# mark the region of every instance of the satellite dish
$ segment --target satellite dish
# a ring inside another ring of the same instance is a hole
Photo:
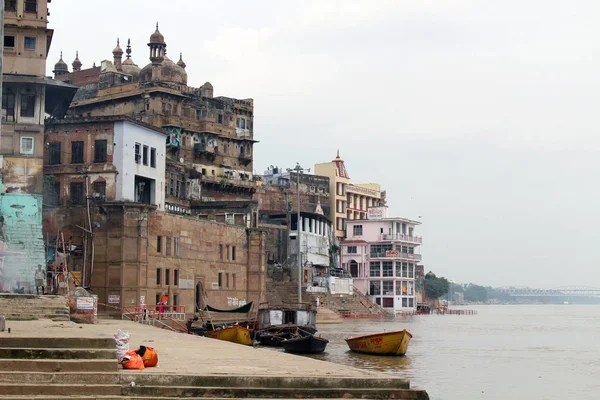
[[[184,158],[180,158],[180,163],[183,163],[184,162]]]

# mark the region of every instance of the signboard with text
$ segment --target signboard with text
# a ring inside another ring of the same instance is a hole
[[[108,303],[111,304],[120,304],[120,295],[113,294],[109,294],[111,295],[108,295]]]
[[[94,310],[94,301],[93,297],[77,297],[76,302],[76,308],[79,310]]]
[[[387,207],[371,207],[367,209],[367,219],[371,220],[382,219],[387,217]]]
[[[398,250],[386,250],[385,255],[385,257],[399,257],[400,253]]]

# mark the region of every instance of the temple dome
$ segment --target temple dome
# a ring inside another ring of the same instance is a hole
[[[160,32],[158,29],[158,22],[156,25],[156,30],[150,37],[149,43],[152,44],[165,44],[164,37]]]
[[[60,57],[59,61],[55,64],[53,73],[60,72],[64,72],[69,73],[68,66],[63,60],[62,55],[62,51]]]
[[[184,69],[179,66],[173,62],[165,55],[163,62],[157,67],[161,69],[161,82],[166,82],[187,85],[187,74]],[[151,62],[143,68],[140,72],[139,76],[140,82],[148,82],[152,80],[152,68],[153,66]]]

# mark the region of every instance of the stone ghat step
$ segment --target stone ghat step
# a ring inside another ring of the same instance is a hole
[[[425,391],[404,389],[366,389],[356,388],[352,389],[336,388],[317,389],[313,388],[281,388],[255,387],[251,388],[237,387],[199,387],[177,386],[130,386],[91,384],[75,384],[45,385],[16,383],[0,385],[0,395],[4,399],[7,395],[18,396],[47,396],[66,396],[70,395],[89,396],[99,395],[108,396],[122,396],[154,398],[259,398],[308,398],[347,399],[352,398],[387,399],[391,398],[396,399],[428,400],[429,398]]]
[[[39,372],[50,372],[54,373],[61,372],[71,373],[92,372],[96,373],[103,372],[115,372],[119,370],[116,357],[113,359],[83,360],[79,359],[75,360],[57,360],[7,359],[0,359],[0,371],[4,372],[0,376],[0,382],[11,382],[15,374],[20,375],[22,381],[24,376],[30,377],[32,373]]]
[[[85,359],[116,359],[116,350],[100,349],[65,349],[43,348],[12,348],[0,347],[0,359]]]
[[[244,376],[236,375],[224,376],[212,375],[204,376],[154,373],[142,371],[132,373],[124,370],[108,372],[82,372],[85,365],[82,361],[81,372],[28,372],[13,371],[0,374],[0,383],[17,383],[25,381],[31,384],[58,384],[74,382],[81,384],[99,384],[130,385],[132,381],[138,386],[191,387],[224,387],[257,388],[301,389],[308,387],[319,389],[333,389],[337,388],[358,389],[375,389],[384,390],[409,389],[409,381],[401,378],[355,378],[333,377],[288,377],[266,376]],[[113,359],[112,363],[115,369],[117,364]],[[160,369],[148,369],[160,373]]]
[[[23,349],[30,348],[67,349],[99,349],[116,350],[114,338],[67,338],[37,337],[0,337],[0,348],[19,348]]]
[[[130,400],[172,400],[174,397],[149,397],[145,396],[141,397],[137,396],[110,396],[99,395],[87,396],[73,395],[51,396],[42,395],[40,396],[22,396],[18,395],[14,396],[10,395],[6,395],[1,398],[4,400],[58,400],[68,399],[75,400],[121,400],[125,399]],[[236,400],[236,398],[226,397],[216,398],[218,397],[187,397],[186,400]],[[279,398],[279,400],[296,400],[299,398],[295,397],[293,398]],[[246,400],[261,400],[266,398],[246,398]],[[324,400],[324,398],[314,398],[311,400]],[[365,400],[376,400],[374,399],[362,398]]]
[[[44,315],[36,314],[30,314],[6,315],[3,314],[7,320],[12,320],[21,321],[45,319],[50,320],[56,322],[65,321],[70,321],[70,315],[62,314],[42,314]]]

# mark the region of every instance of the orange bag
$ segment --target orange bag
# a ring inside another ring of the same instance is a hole
[[[129,369],[142,370],[145,368],[144,363],[141,356],[137,354],[136,350],[132,350],[125,353],[121,362],[124,369]]]
[[[155,350],[151,347],[146,347],[146,351],[142,357],[143,361],[145,367],[155,367],[158,363],[158,356]]]

